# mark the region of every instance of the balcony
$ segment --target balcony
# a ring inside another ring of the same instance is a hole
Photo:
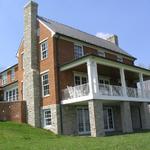
[[[136,99],[138,102],[138,99],[140,99],[142,100],[143,98],[148,100],[149,102],[150,100],[150,92],[149,90],[145,90],[143,91],[144,95],[142,94],[142,90],[137,88],[130,87],[126,87],[126,95],[124,95],[124,88],[121,86],[115,85],[99,84],[99,90],[97,94],[98,95],[97,98],[100,99],[113,99],[117,98],[121,100],[126,99],[133,101],[131,100]],[[69,85],[66,89],[62,90],[62,100],[66,100],[81,99],[87,98],[88,101],[90,98],[90,96],[89,83],[85,84],[84,84],[72,87],[70,86]]]
[[[74,61],[69,64],[63,65],[60,70],[61,72],[61,81],[64,81],[61,83],[62,95],[62,104],[69,104],[78,102],[82,102],[88,100],[96,99],[113,101],[117,100],[118,101],[123,101],[146,102],[150,102],[150,83],[146,81],[150,81],[150,71],[142,68],[139,68],[135,66],[131,66],[116,62],[100,58],[98,58],[94,56],[88,56],[84,58],[83,59]],[[74,85],[78,85],[79,86],[74,86]]]

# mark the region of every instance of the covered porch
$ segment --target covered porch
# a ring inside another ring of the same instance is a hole
[[[66,104],[83,101],[95,99],[120,101],[145,102],[150,102],[150,90],[147,85],[146,87],[144,82],[150,79],[150,71],[143,68],[140,68],[135,66],[131,66],[105,59],[100,57],[94,56],[88,56],[83,58],[82,58],[73,62],[69,64],[67,64],[61,67],[61,72],[62,76],[67,77],[69,78],[62,78],[63,82],[63,84],[61,84],[62,94],[62,104]]]
[[[150,125],[149,111],[149,107],[148,103],[122,102],[121,100],[120,102],[112,101],[91,100],[89,101],[81,102],[73,104],[67,104],[62,106],[62,120],[63,134],[68,135],[87,135],[95,137],[100,136],[104,136],[110,134],[124,133],[128,133],[133,132],[138,130],[149,129]]]

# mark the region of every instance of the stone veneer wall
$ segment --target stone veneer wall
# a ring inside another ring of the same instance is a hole
[[[38,6],[35,2],[31,1],[25,6],[24,11],[24,62],[23,66],[24,66],[23,86],[23,101],[24,99],[27,103],[27,120],[28,124],[29,124],[36,127],[40,127],[40,102],[41,98],[40,81],[39,64],[38,60],[37,35],[37,12]]]
[[[140,111],[141,115],[142,129],[150,129],[150,105],[148,103],[144,102],[142,104],[141,102]]]
[[[77,128],[77,119],[76,110],[76,106],[70,106],[72,105],[65,106],[65,104],[62,108],[62,116],[63,130],[63,134],[68,135],[76,135],[78,133]]]
[[[41,125],[44,129],[44,119],[43,110],[46,109],[50,109],[51,110],[51,114],[52,124],[49,128],[45,128],[49,130],[50,130],[56,134],[60,134],[61,132],[60,117],[60,105],[58,104],[54,104],[50,105],[41,107],[41,117],[42,115],[41,120]]]
[[[88,102],[89,112],[90,123],[91,131],[91,135],[92,137],[103,136],[105,135],[104,129],[104,125],[103,112],[103,103],[101,101],[97,100],[92,100]]]
[[[123,133],[126,133],[133,132],[132,124],[131,113],[130,106],[130,102],[124,101],[126,102],[121,102],[121,113],[122,125],[122,129]]]

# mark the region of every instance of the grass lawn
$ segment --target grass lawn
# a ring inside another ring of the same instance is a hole
[[[57,136],[48,131],[43,130],[41,129],[33,128],[27,125],[23,124],[18,124],[10,122],[0,122],[0,150],[150,150],[150,132],[122,135],[116,136],[102,137],[98,138],[84,137],[58,136]]]

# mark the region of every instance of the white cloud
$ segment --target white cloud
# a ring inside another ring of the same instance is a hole
[[[111,36],[113,36],[113,34],[105,33],[100,32],[96,33],[96,36],[100,38],[105,39],[105,40]]]

